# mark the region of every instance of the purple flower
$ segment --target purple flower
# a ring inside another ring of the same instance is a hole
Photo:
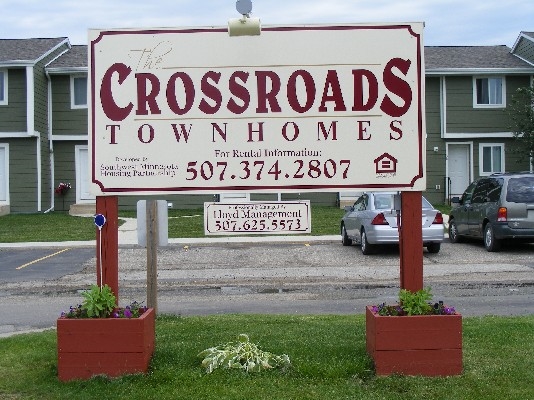
[[[133,314],[132,313],[129,307],[126,307],[124,311],[124,316],[127,318],[131,318]]]

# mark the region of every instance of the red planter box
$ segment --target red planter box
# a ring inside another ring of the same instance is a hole
[[[151,357],[154,351],[155,341],[155,314],[154,309],[150,308],[138,318],[127,319],[121,318],[73,319],[61,318],[57,320],[58,373],[59,380],[64,381],[75,379],[88,379],[95,375],[106,375],[110,377],[115,377],[127,374],[147,372]]]
[[[403,374],[408,375],[443,376],[458,375],[462,373],[462,315],[380,316],[372,312],[371,306],[366,307],[366,344],[367,352],[373,358],[377,375]]]

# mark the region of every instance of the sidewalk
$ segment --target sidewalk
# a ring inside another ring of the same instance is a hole
[[[169,245],[205,244],[215,243],[297,243],[320,242],[341,242],[341,235],[335,235],[311,236],[309,235],[270,235],[266,236],[236,236],[188,238],[168,238]],[[96,237],[95,240],[89,241],[42,242],[6,243],[0,243],[0,248],[45,247],[87,247],[96,246]],[[127,221],[119,227],[119,246],[134,246],[138,245],[137,230],[137,218],[120,218]],[[443,215],[445,232],[448,232],[448,215]],[[448,238],[447,233],[444,238]]]
[[[256,243],[260,242],[271,243],[296,243],[319,242],[328,242],[341,241],[341,237],[337,235],[314,236],[304,235],[271,235],[267,236],[241,236],[186,238],[168,238],[169,245],[207,244],[212,243]],[[87,241],[44,242],[1,243],[0,248],[56,247],[87,247],[96,246],[96,237],[95,240]],[[138,246],[137,229],[137,218],[120,218],[127,221],[119,227],[119,246]]]

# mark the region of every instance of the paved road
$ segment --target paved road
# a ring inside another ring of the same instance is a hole
[[[273,243],[188,243],[174,244],[158,251],[158,302],[159,312],[185,315],[227,313],[330,313],[339,314],[362,313],[366,304],[395,301],[399,288],[399,254],[395,247],[383,249],[379,255],[363,256],[358,246],[344,247],[336,240],[295,241]],[[431,285],[435,300],[441,299],[454,306],[464,315],[517,315],[534,314],[534,245],[515,246],[499,253],[487,253],[480,243],[444,244],[439,254],[424,253],[425,285]],[[38,277],[19,279],[13,271],[5,275],[2,268],[0,296],[0,335],[28,329],[52,327],[62,310],[80,302],[80,291],[96,281],[94,248],[88,247],[64,252],[30,265],[36,269],[47,269],[52,259],[62,260],[63,267],[71,262],[68,273],[59,269],[45,279]],[[125,304],[130,300],[144,301],[146,297],[146,250],[135,246],[120,246],[119,253],[120,303]],[[29,258],[42,256],[62,249],[26,249]],[[3,249],[1,254],[11,254],[9,250]],[[76,254],[80,258],[67,260]],[[21,264],[22,259],[12,265]]]
[[[87,247],[65,247],[61,248],[32,248],[28,249],[20,248],[0,248],[0,282],[20,282],[38,280],[53,280],[82,270],[86,262],[95,256],[95,249]]]

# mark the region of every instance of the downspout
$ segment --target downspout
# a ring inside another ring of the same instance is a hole
[[[440,113],[439,111],[440,119],[440,134],[441,138],[444,142],[445,152],[446,152],[445,163],[445,173],[444,180],[449,184],[445,184],[444,192],[445,198],[444,200],[446,204],[450,204],[447,202],[451,195],[450,192],[450,182],[448,160],[448,147],[446,137],[446,128],[447,124],[446,107],[447,103],[446,90],[446,77],[441,75],[440,80]]]
[[[58,47],[66,44],[69,48],[58,55],[45,66],[45,73],[47,80],[47,101],[48,105],[47,110],[47,132],[49,147],[50,178],[50,197],[51,195],[50,204],[52,206],[43,213],[47,213],[54,210],[55,206],[54,185],[55,177],[55,173],[54,164],[55,164],[53,143],[52,124],[52,85],[50,73],[46,69],[46,67],[63,55],[69,51],[72,47],[66,38],[65,41],[58,45]]]
[[[45,71],[48,83],[47,93],[48,99],[48,113],[47,117],[48,131],[49,153],[50,171],[50,197],[51,195],[50,204],[52,206],[43,213],[47,213],[54,210],[55,205],[54,186],[55,177],[54,164],[54,153],[52,135],[52,87],[51,78],[49,72]]]
[[[27,97],[27,129],[28,135],[36,137],[36,150],[37,186],[37,212],[41,212],[41,191],[42,187],[41,178],[42,168],[41,170],[40,137],[40,133],[35,132],[35,95],[34,72],[34,66],[27,66],[26,69]]]

